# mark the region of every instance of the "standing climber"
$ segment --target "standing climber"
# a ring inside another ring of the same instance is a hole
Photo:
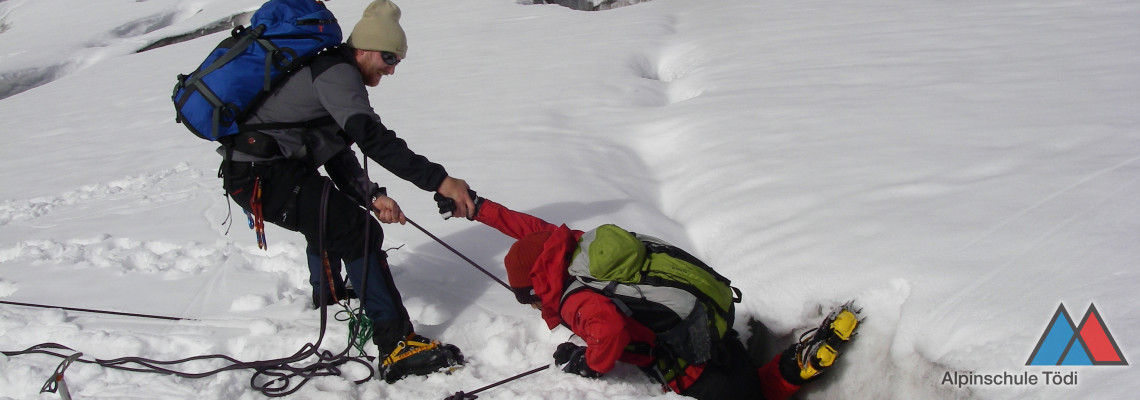
[[[325,51],[277,85],[264,101],[247,119],[244,124],[262,128],[238,134],[224,140],[219,152],[225,157],[221,169],[225,191],[244,209],[259,218],[305,235],[316,304],[323,290],[331,300],[346,295],[339,271],[342,262],[352,285],[375,329],[373,340],[380,350],[380,374],[390,382],[408,374],[426,374],[463,362],[457,347],[443,344],[416,334],[398,291],[381,245],[384,233],[378,222],[403,224],[407,221],[397,202],[365,174],[350,145],[356,144],[363,154],[397,176],[426,191],[432,191],[455,201],[458,215],[469,215],[474,209],[467,182],[450,176],[444,167],[412,151],[405,142],[385,126],[370,104],[367,87],[376,87],[383,77],[393,75],[408,51],[406,35],[399,22],[401,10],[389,0],[377,0],[368,5],[344,44]],[[333,288],[318,287],[323,273]],[[297,121],[319,121],[297,127]],[[371,210],[377,218],[373,220],[365,210]],[[319,173],[322,166],[328,178]]]

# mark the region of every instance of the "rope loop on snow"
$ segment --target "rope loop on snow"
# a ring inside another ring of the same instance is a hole
[[[361,384],[373,378],[376,373],[373,364],[375,357],[365,356],[354,357],[347,355],[352,348],[352,340],[339,354],[319,349],[327,330],[328,307],[320,307],[320,330],[316,343],[307,343],[293,355],[277,359],[249,362],[244,362],[225,355],[217,354],[196,356],[170,361],[161,361],[138,357],[126,357],[106,360],[98,359],[83,359],[76,350],[57,343],[41,343],[20,351],[3,351],[4,356],[13,356],[31,354],[42,354],[67,359],[80,363],[98,365],[102,367],[132,372],[153,373],[176,376],[189,379],[196,379],[210,376],[226,371],[246,369],[255,370],[249,382],[253,389],[269,397],[279,397],[293,394],[312,378],[322,376],[338,376],[342,374],[340,367],[349,363],[359,363],[368,370],[368,376],[353,382]],[[0,301],[4,304],[48,308],[145,318],[180,321],[191,319],[185,318],[39,305],[35,304]],[[173,366],[200,361],[207,364],[220,361],[228,365],[196,373],[173,369]],[[322,211],[326,207],[331,185],[331,181],[326,181],[322,198]],[[358,335],[362,324],[350,324],[350,337]],[[321,290],[320,301],[324,305],[328,293]],[[322,240],[325,215],[321,212]],[[301,378],[300,382],[294,383],[293,378]],[[322,282],[326,277],[322,274]]]

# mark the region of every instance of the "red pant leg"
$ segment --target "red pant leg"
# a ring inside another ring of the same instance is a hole
[[[800,389],[801,386],[792,384],[783,378],[780,372],[779,365],[781,356],[777,355],[773,359],[757,370],[761,386],[761,391],[765,400],[786,400]]]

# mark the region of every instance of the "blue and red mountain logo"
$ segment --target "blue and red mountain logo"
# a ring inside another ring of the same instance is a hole
[[[1026,365],[1045,366],[1054,366],[1058,365],[1077,366],[1128,365],[1119,347],[1104,323],[1104,321],[1094,305],[1090,305],[1079,325],[1075,324],[1062,303],[1058,308],[1047,328],[1040,338]]]

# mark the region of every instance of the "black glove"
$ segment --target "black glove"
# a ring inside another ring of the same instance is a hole
[[[456,207],[454,200],[451,199],[442,195],[437,192],[434,196],[434,199],[437,203],[441,217],[446,220],[452,217]],[[477,216],[480,207],[484,199],[478,196],[474,190],[469,189],[468,193],[474,204],[474,210],[472,210],[472,215]],[[468,218],[469,220],[473,220],[475,218]]]
[[[562,371],[578,375],[589,378],[599,378],[601,374],[589,368],[585,359],[586,346],[579,346],[570,342],[566,342],[559,345],[553,355],[556,365],[562,366]]]
[[[557,347],[553,355],[556,365],[560,366],[567,363],[570,359],[572,354],[580,348],[585,349],[585,347],[578,346],[571,342],[564,342]]]

